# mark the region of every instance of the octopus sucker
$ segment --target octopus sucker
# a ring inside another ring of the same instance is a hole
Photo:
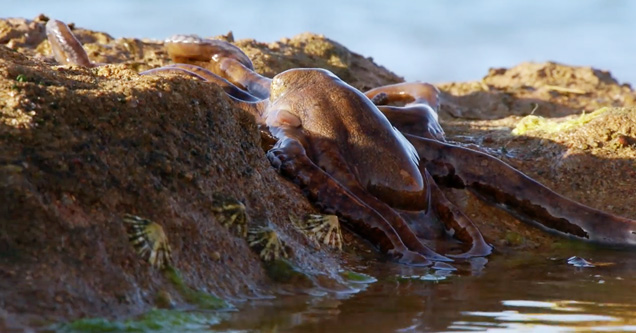
[[[140,257],[149,262],[151,266],[162,269],[168,266],[172,265],[172,251],[167,237],[161,225],[156,222],[137,216],[129,214],[125,214],[122,219],[127,227],[127,231],[130,243],[131,243]]]
[[[342,250],[343,240],[339,221],[337,215],[321,214],[307,214],[299,218],[293,215],[289,216],[290,220],[296,229],[305,235],[319,247],[322,244],[335,249]]]
[[[439,90],[431,84],[418,82],[402,83],[375,88],[363,93],[352,87],[327,70],[317,68],[289,69],[269,79],[255,72],[251,60],[238,47],[223,41],[202,39],[195,36],[181,36],[168,39],[164,45],[175,64],[147,71],[145,75],[176,72],[220,86],[234,105],[253,115],[260,127],[267,158],[280,174],[300,187],[307,198],[324,213],[336,215],[345,226],[368,240],[393,260],[410,265],[449,266],[442,262],[492,254],[492,249],[474,223],[444,196],[438,186],[466,188],[485,201],[501,207],[520,219],[569,237],[612,245],[636,245],[636,221],[593,209],[558,194],[494,157],[446,142],[437,112],[440,104]],[[92,67],[81,46],[62,22],[52,20],[46,27],[57,62]],[[442,222],[448,234],[464,245],[461,253],[439,254],[415,234],[414,227],[432,224]],[[285,247],[272,229],[262,228],[248,234],[248,242],[255,247],[262,247],[261,257],[269,259],[286,256]],[[241,219],[240,208],[220,209],[216,213],[228,214],[226,225],[231,226]]]

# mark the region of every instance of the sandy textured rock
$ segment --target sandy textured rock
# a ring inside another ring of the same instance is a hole
[[[46,16],[34,20],[0,19],[0,198],[0,327],[90,316],[118,317],[141,312],[153,306],[157,295],[168,291],[179,303],[184,301],[163,275],[138,258],[128,241],[120,216],[130,212],[162,223],[173,247],[177,267],[190,286],[228,299],[273,293],[277,287],[266,275],[256,254],[249,250],[245,240],[219,225],[211,209],[211,194],[222,193],[245,202],[253,225],[272,224],[295,250],[294,263],[306,271],[337,280],[336,272],[341,266],[341,254],[312,248],[288,223],[289,212],[299,215],[316,211],[296,187],[275,173],[264,156],[253,118],[230,105],[218,87],[178,76],[140,77],[136,72],[169,63],[161,42],[135,39],[114,39],[104,33],[74,29],[94,61],[112,64],[94,69],[54,66],[43,31]],[[440,84],[444,93],[441,117],[449,140],[477,147],[506,161],[559,192],[591,206],[636,219],[636,163],[634,94],[630,87],[618,85],[609,73],[589,68],[547,64],[523,64],[510,69],[493,69],[479,82]],[[320,35],[305,34],[268,44],[245,40],[235,42],[254,60],[257,71],[269,76],[293,67],[326,67],[361,90],[402,80],[398,76]],[[560,239],[538,231],[483,203],[463,191],[449,190],[447,194],[471,216],[498,251],[539,250]],[[625,107],[612,109],[593,120],[566,132],[548,133],[537,130],[522,136],[511,136],[510,131],[523,116],[532,113],[548,117],[565,117],[604,106]],[[347,233],[349,244],[355,239]]]

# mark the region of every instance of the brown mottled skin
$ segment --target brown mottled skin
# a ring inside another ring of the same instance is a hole
[[[253,114],[260,125],[268,130],[267,138],[273,138],[272,145],[268,146],[267,156],[276,169],[303,189],[304,193],[323,211],[339,215],[350,228],[378,246],[381,251],[390,255],[400,262],[415,265],[429,265],[432,261],[449,261],[448,257],[463,258],[488,255],[492,251],[474,224],[456,207],[445,198],[438,185],[468,189],[486,200],[497,204],[519,218],[570,237],[614,245],[636,245],[636,222],[587,207],[559,195],[496,158],[476,151],[445,143],[443,131],[437,120],[438,92],[434,86],[422,83],[405,83],[375,88],[363,94],[324,69],[290,69],[270,79],[255,73],[250,59],[234,46],[226,42],[205,40],[190,36],[178,36],[166,41],[166,48],[175,62],[210,59],[206,69],[188,64],[176,64],[141,73],[148,74],[176,71],[221,85],[236,105]],[[424,245],[412,228],[437,219],[442,221],[447,231],[452,231],[454,237],[467,245],[463,253],[443,256]],[[62,22],[46,24],[57,61],[89,65],[81,54],[81,46]],[[405,106],[389,105],[397,102]]]

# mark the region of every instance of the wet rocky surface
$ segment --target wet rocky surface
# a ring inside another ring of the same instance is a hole
[[[130,38],[114,39],[105,33],[73,28],[93,61],[109,64],[91,69],[55,65],[44,31],[45,18],[0,20],[0,277],[0,328],[32,326],[85,317],[123,318],[144,312],[169,298],[172,305],[192,303],[167,275],[139,258],[130,244],[121,216],[134,213],[162,224],[173,250],[174,265],[188,286],[230,301],[298,291],[293,283],[277,283],[244,238],[221,225],[213,212],[215,193],[235,198],[246,204],[250,226],[271,226],[292,249],[291,263],[311,278],[298,284],[304,288],[347,289],[338,272],[364,265],[367,260],[383,259],[364,242],[346,231],[344,252],[315,247],[289,224],[289,214],[300,215],[316,211],[299,189],[276,173],[265,157],[253,117],[231,106],[219,87],[180,76],[138,76],[139,71],[171,63],[160,42]],[[629,85],[617,83],[609,73],[596,69],[549,63],[527,63],[508,69],[492,69],[481,81],[437,84],[443,93],[440,117],[448,140],[494,155],[558,192],[591,207],[636,219],[636,123],[635,94]],[[235,41],[253,60],[256,70],[270,77],[286,69],[297,67],[324,67],[361,90],[402,81],[399,76],[321,35],[304,34],[267,44],[248,39]],[[472,218],[497,252],[542,251],[569,242],[522,223],[502,211],[479,200],[463,190],[446,190],[446,194]],[[543,126],[513,136],[511,131],[530,113],[561,123],[605,107],[593,118],[554,132]],[[234,41],[231,34],[216,37]]]

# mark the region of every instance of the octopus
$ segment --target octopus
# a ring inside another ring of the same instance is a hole
[[[219,85],[233,104],[253,115],[260,127],[267,158],[279,173],[297,185],[321,212],[338,216],[346,227],[370,242],[394,261],[409,265],[426,266],[466,258],[488,256],[493,251],[473,221],[445,197],[439,186],[466,189],[481,199],[502,208],[521,220],[566,237],[610,245],[636,245],[636,221],[599,211],[562,196],[498,159],[481,152],[446,142],[443,130],[438,121],[439,92],[433,85],[419,82],[402,83],[380,87],[364,92],[355,89],[327,70],[318,68],[302,68],[290,69],[269,78],[255,72],[252,62],[238,47],[223,41],[204,39],[193,36],[175,36],[165,41],[165,47],[175,64],[139,73],[144,76],[176,72]],[[65,24],[52,20],[47,23],[47,34],[58,62],[95,67]],[[422,237],[429,225],[441,225],[443,237],[454,241],[457,246],[447,253],[441,254]],[[260,237],[251,240],[255,245],[264,238]]]

